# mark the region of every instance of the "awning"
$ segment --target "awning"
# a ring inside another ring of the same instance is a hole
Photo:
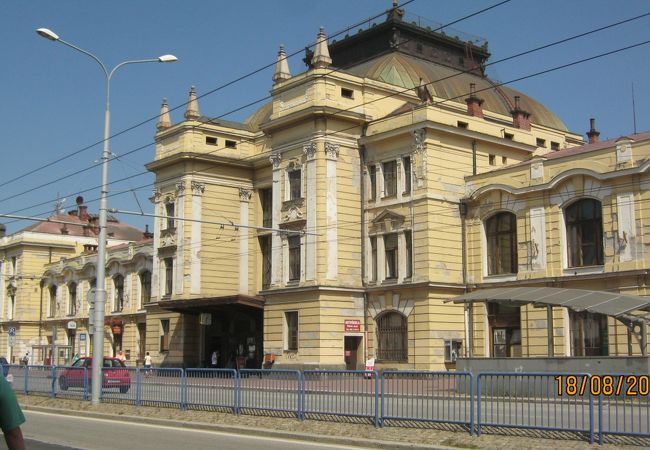
[[[263,309],[265,301],[264,298],[240,294],[236,295],[194,299],[164,300],[157,303],[161,308],[172,311],[190,314],[197,314],[228,305],[237,305],[249,307],[257,309]]]
[[[452,299],[450,300],[455,303],[468,303],[482,301],[506,302],[516,304],[527,304],[531,303],[540,306],[548,305],[566,307],[575,311],[586,311],[616,317],[624,317],[636,311],[650,312],[650,298],[599,291],[545,287],[519,287],[517,288],[498,288],[477,290]],[[649,317],[644,317],[647,321]]]

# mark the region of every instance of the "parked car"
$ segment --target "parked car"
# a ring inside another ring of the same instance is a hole
[[[121,393],[126,393],[130,389],[131,383],[130,375],[123,361],[112,357],[104,357],[103,362],[102,379],[102,388],[119,388]],[[59,377],[59,386],[61,390],[66,390],[70,387],[84,387],[84,372],[85,372],[87,385],[90,389],[91,384],[92,362],[92,357],[82,357],[74,363],[71,367],[61,370]]]
[[[6,378],[9,372],[9,363],[7,359],[5,357],[1,356],[0,357],[0,365],[2,365],[2,373],[5,378]]]

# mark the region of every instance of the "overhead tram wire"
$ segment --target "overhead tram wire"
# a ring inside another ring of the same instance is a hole
[[[492,65],[537,51],[600,31],[638,19],[648,16],[650,13],[646,13],[641,15],[602,27],[567,38],[563,39],[495,61],[486,65],[487,66]],[[647,41],[597,55],[567,64],[549,69],[505,82],[492,85],[486,88],[476,91],[480,92],[511,83],[536,76],[556,70],[623,51],[648,43]],[[403,90],[368,101],[353,107],[363,106],[384,99],[412,91],[412,89],[403,89]],[[467,72],[469,71],[459,71],[458,73],[436,80],[426,83],[426,85],[432,84]],[[147,147],[153,144],[148,144],[137,148],[117,157],[121,157],[133,153]],[[268,97],[249,104],[219,116],[222,117],[238,110],[267,99]],[[356,126],[332,132],[327,134],[329,136],[356,128]],[[436,102],[434,104],[439,104],[462,97],[470,94],[468,93],[456,97]],[[143,172],[129,177],[129,179],[138,176],[149,174],[148,170]],[[216,149],[205,154],[210,154],[225,149],[225,147]],[[260,153],[243,159],[243,160],[260,157]],[[126,180],[122,179],[111,182],[110,185]],[[176,177],[173,177],[168,180],[158,180],[157,183],[168,181]],[[343,112],[349,110],[349,109],[339,109],[338,112]],[[31,208],[31,207],[16,211],[19,212]],[[65,177],[57,179],[60,180],[65,179]]]
[[[3,182],[0,183],[0,188],[22,178],[33,174],[59,163],[88,150],[104,142],[104,138],[96,142],[36,168]],[[274,66],[277,61],[272,62],[238,77],[206,92],[197,96],[197,100],[203,98],[228,87]],[[340,31],[334,33],[329,38],[333,38],[385,15],[386,9],[380,13],[349,26]],[[157,114],[111,135],[109,139],[119,136],[160,118],[160,114]],[[305,51],[302,48],[286,56],[286,60]],[[170,109],[170,112],[186,106],[189,102],[184,102]],[[417,0],[407,0],[397,7],[403,7]],[[306,47],[316,46],[317,42]]]
[[[52,184],[54,182],[74,176],[101,165],[101,162],[88,167],[74,172],[58,178],[49,182],[11,196],[0,199],[0,202],[15,198],[22,195]],[[211,118],[206,122],[191,127],[196,128],[201,126],[206,123],[210,124],[215,121],[234,113],[238,112],[263,101],[271,99],[272,95],[269,95],[229,111],[223,114]],[[509,2],[513,0],[503,0],[500,2],[455,20],[447,24],[441,26],[432,31],[438,31],[448,27],[459,22],[478,15]],[[123,154],[109,158],[109,162],[116,158],[130,155],[155,144],[155,142],[151,142],[143,145]],[[331,69],[328,73],[318,76],[323,77],[345,69],[345,67]],[[367,19],[359,24],[363,24],[385,14],[385,11],[380,14]],[[222,88],[222,86],[197,97],[197,100]],[[141,123],[143,124],[160,117],[160,115],[156,116]],[[353,25],[338,33],[339,34],[359,25]],[[292,53],[285,58],[286,59],[302,52],[302,51]],[[186,102],[170,110],[172,111],[186,105]],[[402,45],[411,41],[406,39],[398,45]],[[271,66],[269,64],[262,69],[257,69],[256,73]],[[416,0],[410,0],[399,6],[403,6]],[[119,136],[122,132],[113,135],[110,137]],[[103,142],[102,140],[93,146]],[[338,34],[330,36],[332,38]],[[217,149],[214,152],[222,149]]]

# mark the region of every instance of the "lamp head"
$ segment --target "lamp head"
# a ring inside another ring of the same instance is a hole
[[[40,28],[35,31],[40,35],[40,36],[52,41],[56,41],[59,40],[59,36],[55,33],[49,29],[45,28]]]
[[[158,56],[158,61],[162,63],[166,63],[175,62],[178,60],[175,56],[170,54],[166,54],[159,57]]]

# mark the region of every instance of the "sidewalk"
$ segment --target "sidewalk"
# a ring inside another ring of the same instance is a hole
[[[484,449],[542,449],[546,450],[558,448],[573,450],[595,448],[606,450],[621,449],[648,448],[629,445],[617,445],[591,446],[585,441],[551,438],[530,437],[510,435],[485,434],[479,437],[471,436],[466,432],[424,428],[387,427],[379,428],[363,423],[358,424],[312,420],[300,421],[294,418],[284,418],[253,415],[241,415],[204,411],[182,411],[178,409],[151,407],[109,403],[92,406],[90,402],[67,399],[54,399],[49,397],[17,395],[19,402],[25,410],[53,411],[59,414],[74,414],[120,420],[170,425],[241,434],[269,436],[288,439],[297,438],[325,443],[388,449],[434,449],[457,448]]]

